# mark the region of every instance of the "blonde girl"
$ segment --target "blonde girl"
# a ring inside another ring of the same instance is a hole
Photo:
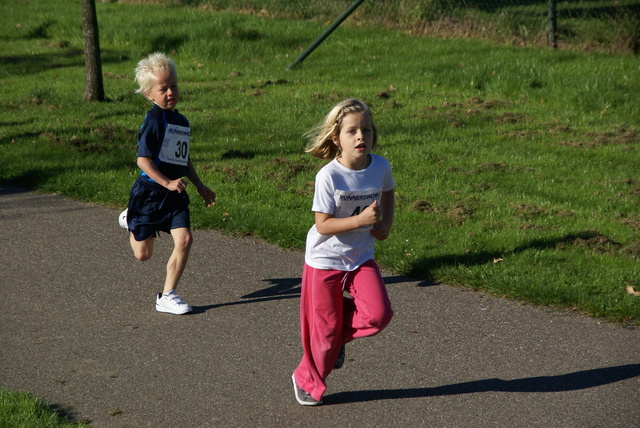
[[[312,141],[306,151],[317,158],[331,160],[316,175],[314,196],[312,210],[315,214],[315,223],[308,232],[302,281],[300,315],[303,356],[292,377],[295,397],[300,405],[319,405],[326,390],[326,380],[333,368],[340,368],[344,362],[346,344],[356,338],[372,336],[384,329],[391,320],[393,312],[379,268],[373,258],[375,240],[384,240],[389,236],[394,214],[394,181],[389,163],[385,158],[371,153],[377,142],[377,132],[370,109],[358,99],[348,99],[337,104],[326,117],[323,123],[309,134]]]

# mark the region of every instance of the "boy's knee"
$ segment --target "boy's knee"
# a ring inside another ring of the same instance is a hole
[[[191,234],[188,234],[175,241],[175,246],[183,251],[189,251],[193,243],[193,238]]]
[[[135,252],[134,255],[138,261],[143,262],[148,260],[151,258],[152,254],[148,252]]]

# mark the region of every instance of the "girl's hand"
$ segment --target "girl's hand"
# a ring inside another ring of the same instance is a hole
[[[366,207],[358,216],[360,218],[361,226],[367,226],[374,225],[380,221],[381,211],[376,199],[372,204]]]
[[[198,192],[204,200],[207,207],[210,207],[216,203],[216,194],[212,190],[205,186],[197,188]]]
[[[387,239],[390,233],[390,226],[388,225],[383,221],[380,222],[375,224],[372,229],[371,233],[376,239],[381,241]]]
[[[374,225],[371,231],[372,235],[378,240],[384,240],[388,238],[393,223],[394,213],[395,198],[393,189],[382,193],[381,202],[381,214],[382,220]]]

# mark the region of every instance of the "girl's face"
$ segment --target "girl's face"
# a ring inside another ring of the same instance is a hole
[[[370,115],[364,112],[347,113],[343,118],[340,131],[338,135],[333,137],[334,143],[340,148],[341,152],[338,160],[343,165],[350,169],[357,170],[365,169],[369,164],[369,154],[373,145],[373,128]]]
[[[163,109],[168,110],[173,110],[178,102],[180,97],[177,79],[177,77],[169,71],[165,71],[157,74],[153,80],[153,84],[151,90],[145,94],[148,99]]]

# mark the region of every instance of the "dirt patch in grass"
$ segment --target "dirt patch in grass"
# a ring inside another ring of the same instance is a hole
[[[108,123],[97,127],[92,129],[91,132],[92,135],[101,140],[101,142],[111,144],[121,141],[122,136],[121,133],[121,128],[112,123]]]
[[[619,221],[622,224],[630,227],[635,230],[638,230],[640,227],[640,217],[630,217],[622,216],[621,214]]]
[[[315,171],[316,166],[315,162],[310,159],[289,159],[285,157],[274,157],[266,165],[275,169],[266,175],[284,180],[289,180],[306,171]]]
[[[623,127],[620,127],[613,131],[597,132],[589,132],[585,135],[597,142],[595,143],[602,144],[616,145],[623,144],[634,144],[640,142],[640,136],[637,130],[633,129],[627,129]]]
[[[518,229],[523,230],[540,230],[544,229],[544,227],[539,225],[536,225],[532,223],[523,223],[518,226]]]
[[[628,129],[624,127],[619,127],[612,131],[592,132],[588,132],[580,136],[576,136],[576,140],[558,142],[557,145],[581,148],[593,148],[604,145],[613,145],[626,146],[630,149],[632,144],[633,145],[640,143],[640,132],[636,129]]]
[[[295,179],[302,174],[307,173],[314,174],[318,168],[318,164],[311,159],[305,158],[296,158],[292,159],[286,157],[280,156],[273,158],[266,163],[267,170],[264,175],[276,183],[276,188],[283,191],[291,191]],[[314,184],[312,181],[310,185],[307,183],[300,185],[293,190],[300,195],[306,195],[313,194],[314,188]]]
[[[414,211],[433,213],[437,210],[428,202],[424,200],[417,200],[410,204],[410,209]]]
[[[506,162],[500,162],[498,163],[494,162],[490,162],[488,163],[484,163],[477,166],[476,169],[471,172],[471,174],[476,174],[484,172],[499,171],[503,171],[508,168]]]
[[[528,130],[524,131],[510,131],[505,133],[505,132],[500,131],[498,132],[499,134],[504,135],[509,138],[521,138],[519,139],[531,138],[532,134],[532,131]]]
[[[469,217],[473,214],[473,208],[467,205],[463,204],[458,204],[454,206],[449,208],[448,208],[445,214],[446,218],[450,221],[455,224],[462,224]]]
[[[599,253],[615,253],[617,249],[622,248],[622,245],[604,236],[599,235],[587,239],[583,238],[577,237],[570,243],[577,247],[585,247],[590,249],[594,252]]]
[[[243,181],[247,174],[247,168],[245,165],[239,166],[230,166],[224,165],[220,170],[221,175],[227,180],[231,182],[238,182]]]
[[[416,200],[409,205],[411,210],[425,213],[438,214],[442,214],[448,222],[448,226],[462,225],[466,219],[473,215],[475,210],[473,202],[459,202],[455,204],[446,206],[435,206],[424,200]]]
[[[561,250],[567,249],[569,247],[575,247],[589,249],[594,253],[609,254],[614,254],[623,248],[622,244],[615,241],[596,231],[583,231],[576,234],[569,234],[561,242],[557,244],[556,249]]]
[[[427,113],[422,115],[422,119],[432,118],[435,112],[440,110],[443,117],[450,122],[452,127],[465,127],[465,119],[474,118],[480,120],[485,117],[487,121],[492,121],[499,124],[515,124],[532,121],[529,117],[523,114],[508,112],[504,112],[497,116],[489,111],[499,108],[507,107],[512,104],[511,102],[497,99],[485,100],[478,97],[470,97],[464,102],[456,102],[448,100],[443,101],[440,106],[432,105],[426,108]],[[521,135],[515,134],[512,136],[527,136],[524,131]]]
[[[505,112],[499,117],[494,120],[497,123],[505,123],[512,124],[531,120],[526,115],[507,112]]]
[[[516,211],[516,217],[523,219],[530,220],[541,216],[547,214],[547,210],[545,208],[523,203],[521,204],[511,204],[512,208]]]
[[[554,123],[546,123],[545,125],[549,126],[548,131],[551,133],[568,133],[572,132],[572,131],[570,127],[565,125],[558,125]]]
[[[622,251],[624,255],[630,256],[636,258],[640,258],[640,241],[634,241],[624,247]]]

